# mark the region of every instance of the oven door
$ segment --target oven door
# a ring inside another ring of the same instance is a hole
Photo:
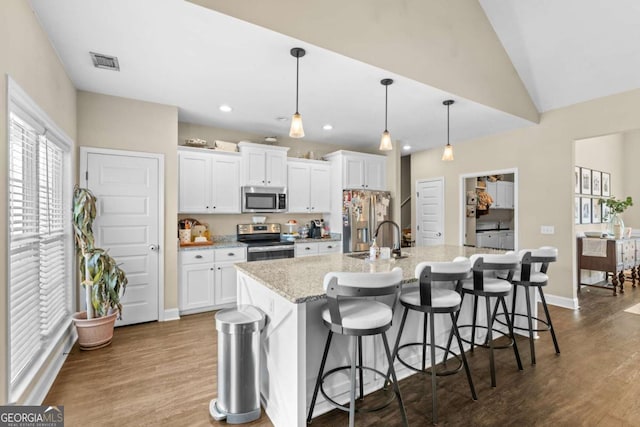
[[[288,258],[294,258],[294,245],[279,245],[277,246],[269,246],[259,247],[261,246],[249,247],[247,250],[247,262],[255,261],[270,260]]]

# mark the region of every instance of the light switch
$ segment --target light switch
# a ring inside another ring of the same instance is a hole
[[[554,226],[544,225],[542,225],[541,228],[541,234],[554,234],[555,232]]]

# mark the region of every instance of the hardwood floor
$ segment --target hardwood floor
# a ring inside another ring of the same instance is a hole
[[[640,289],[633,289],[627,282],[625,295],[612,297],[610,289],[585,288],[580,296],[581,310],[575,311],[550,307],[562,354],[556,357],[549,333],[542,333],[536,344],[537,365],[531,367],[527,340],[521,336],[518,341],[525,371],[517,371],[512,350],[496,350],[497,387],[492,389],[490,385],[487,350],[479,349],[468,355],[479,400],[472,402],[464,373],[438,379],[439,425],[464,426],[640,426],[640,315],[625,313],[624,309],[640,302]],[[64,405],[66,425],[175,426],[224,425],[209,419],[208,401],[216,396],[216,334],[213,313],[182,317],[179,321],[128,326],[117,329],[112,346],[96,351],[84,352],[74,347],[43,404]],[[429,377],[416,374],[400,383],[411,426],[431,426],[431,395]],[[356,425],[383,426],[400,425],[397,405],[393,404],[379,412],[356,415]],[[346,413],[333,411],[313,420],[312,426],[347,425]],[[262,417],[248,426],[271,426],[264,412]]]

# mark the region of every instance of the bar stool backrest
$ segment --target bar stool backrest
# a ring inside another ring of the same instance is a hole
[[[538,271],[546,274],[550,262],[555,262],[557,259],[558,252],[557,248],[549,246],[544,246],[537,249],[524,249],[519,252],[521,273],[521,281],[530,281],[531,273]]]
[[[331,317],[331,323],[342,327],[342,320],[339,310],[338,299],[342,297],[354,298],[365,297],[394,296],[393,303],[389,306],[394,310],[399,299],[402,277],[402,268],[396,267],[389,272],[374,273],[356,272],[330,272],[325,275],[323,285],[327,295],[327,303]]]
[[[456,288],[459,292],[459,282],[468,277],[471,270],[471,263],[468,258],[460,257],[451,262],[422,262],[417,265],[415,269],[415,277],[419,279],[420,295],[420,305],[425,306],[432,306],[432,297],[431,286],[433,282],[456,282]]]
[[[514,253],[506,253],[504,254],[475,254],[470,257],[470,260],[472,264],[473,280],[475,290],[484,290],[484,281],[485,273],[492,273],[504,271],[508,271],[507,279],[510,283],[515,270],[518,266],[518,256]]]

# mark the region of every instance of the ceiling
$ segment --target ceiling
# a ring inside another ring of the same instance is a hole
[[[31,0],[31,4],[77,89],[176,106],[180,121],[244,131],[265,136],[287,137],[290,117],[295,110],[295,90],[296,62],[288,50],[297,46],[305,48],[308,54],[300,59],[300,112],[303,116],[306,139],[357,148],[377,146],[384,126],[384,89],[380,82],[384,77],[396,80],[389,88],[388,127],[394,140],[412,146],[410,153],[446,144],[446,110],[441,101],[451,98],[457,102],[451,106],[451,142],[455,143],[534,124],[523,119],[275,32],[181,0]],[[479,0],[540,112],[617,92],[640,87],[639,16],[635,0],[618,0],[624,7],[616,14],[595,0],[521,0],[514,2],[499,0]],[[118,56],[121,72],[94,68],[88,52]],[[224,103],[234,110],[226,114],[218,109]],[[323,130],[324,124],[332,124],[333,130]],[[615,17],[617,28],[610,29]]]

